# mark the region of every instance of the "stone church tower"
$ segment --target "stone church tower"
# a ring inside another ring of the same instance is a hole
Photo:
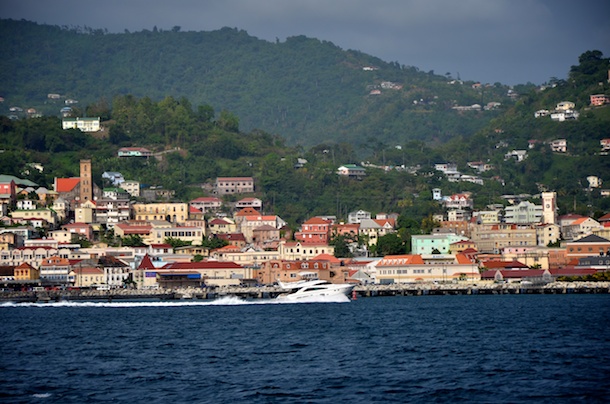
[[[79,203],[83,203],[93,199],[93,188],[91,168],[91,159],[84,159],[80,161],[80,196]]]

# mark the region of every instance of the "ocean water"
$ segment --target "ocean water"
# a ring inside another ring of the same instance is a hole
[[[243,301],[233,298],[213,302],[105,303],[0,304],[0,403],[104,403],[108,402],[151,403],[219,403],[236,402],[259,403],[481,402],[494,403],[544,402],[610,402],[610,295],[500,295],[496,296],[440,296],[363,298],[349,302],[323,302],[280,304],[274,301]]]

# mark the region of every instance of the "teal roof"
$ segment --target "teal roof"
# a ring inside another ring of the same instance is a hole
[[[0,183],[7,183],[12,180],[16,183],[14,184],[24,187],[38,187],[38,184],[26,179],[22,179],[11,175],[8,175],[0,174]]]

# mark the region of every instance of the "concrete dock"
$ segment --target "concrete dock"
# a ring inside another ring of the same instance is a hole
[[[234,296],[246,299],[269,299],[274,298],[286,291],[276,286],[256,287],[187,288],[177,289],[136,290],[132,289],[114,289],[106,291],[90,290],[51,290],[16,292],[8,291],[0,292],[0,301],[11,302],[48,302],[71,301],[105,301],[128,300],[177,300],[190,299],[211,300],[229,296]],[[354,288],[355,295],[359,298],[390,296],[429,296],[462,295],[549,294],[610,294],[610,282],[556,282],[539,285],[524,285],[517,283],[511,283],[499,284],[482,282],[474,284],[466,283],[429,284],[429,283],[377,285],[359,285]]]

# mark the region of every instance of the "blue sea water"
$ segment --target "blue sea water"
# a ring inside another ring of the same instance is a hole
[[[610,402],[610,295],[502,295],[498,296],[440,296],[363,298],[347,303],[278,304],[274,301],[240,301],[234,298],[215,302],[8,304],[0,304],[0,401],[13,403],[95,403],[99,402],[162,403],[219,403],[236,402],[259,403],[479,402],[498,403],[538,402]]]

